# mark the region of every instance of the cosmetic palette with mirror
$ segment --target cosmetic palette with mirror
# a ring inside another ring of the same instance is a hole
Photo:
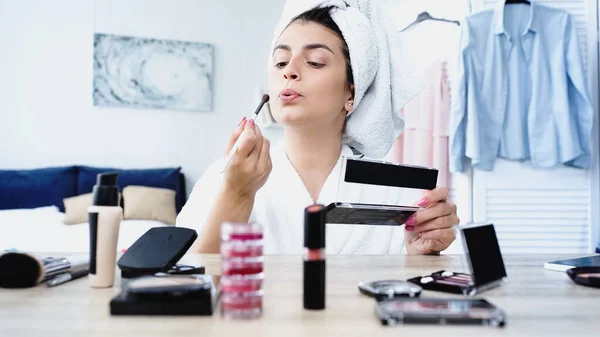
[[[435,272],[428,275],[420,276],[409,279],[408,281],[420,286],[426,290],[432,290],[467,295],[471,296],[491,288],[498,286],[505,280],[507,276],[502,256],[493,224],[477,224],[473,225],[468,225],[460,228],[467,261],[471,274],[444,270]]]
[[[385,226],[402,226],[409,217],[419,210],[418,205],[413,205],[414,201],[422,198],[424,192],[435,188],[437,184],[438,170],[433,168],[393,163],[376,160],[343,156],[341,163],[341,172],[335,199],[326,205],[326,220],[328,224]],[[394,200],[394,204],[388,204],[388,200]]]

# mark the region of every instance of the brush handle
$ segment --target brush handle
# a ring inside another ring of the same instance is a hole
[[[236,141],[230,152],[227,157],[225,162],[222,168],[221,173],[223,173],[226,169],[238,148],[240,139],[241,137],[241,133],[240,136]],[[269,95],[265,94],[266,95],[263,95],[260,103],[251,117],[249,121],[254,121],[256,118],[258,114],[266,102],[267,103],[269,100]]]
[[[239,146],[239,144],[241,137],[241,133],[240,135],[234,144],[226,159],[221,171],[222,174],[225,171],[233,157]],[[257,114],[256,113],[249,119],[253,121],[256,119]]]

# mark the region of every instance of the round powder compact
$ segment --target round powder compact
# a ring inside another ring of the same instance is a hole
[[[361,293],[378,299],[389,299],[397,297],[418,297],[423,289],[420,286],[406,281],[398,280],[384,280],[367,283],[360,282],[358,286]]]

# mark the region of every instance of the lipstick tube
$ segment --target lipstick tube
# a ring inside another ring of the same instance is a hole
[[[325,251],[325,206],[318,204],[305,207],[304,222],[304,251],[303,274],[303,304],[305,309],[312,310],[320,310],[325,309],[325,290],[326,274]]]

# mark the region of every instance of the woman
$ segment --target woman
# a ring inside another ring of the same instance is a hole
[[[265,230],[265,253],[302,253],[303,234],[303,209],[311,203],[327,204],[336,201],[337,183],[341,173],[340,164],[342,156],[353,156],[353,151],[344,141],[347,117],[355,108],[355,88],[348,46],[338,26],[332,18],[333,7],[317,7],[297,15],[279,36],[273,49],[269,77],[270,106],[275,120],[284,126],[284,141],[280,148],[270,149],[270,144],[253,121],[242,120],[231,137],[225,153],[229,152],[236,140],[240,138],[239,148],[224,173],[219,173],[224,161],[213,164],[196,184],[189,200],[177,219],[177,225],[194,228],[199,232],[199,238],[193,248],[195,252],[214,253],[219,252],[220,236],[220,224],[226,221],[261,223]],[[454,226],[459,223],[455,205],[447,201],[448,190],[444,187],[425,192],[422,199],[415,203],[423,207],[401,227],[327,225],[327,253],[397,254],[403,251],[404,244],[408,254],[436,254],[445,249],[455,240]],[[387,203],[398,203],[388,199]]]

